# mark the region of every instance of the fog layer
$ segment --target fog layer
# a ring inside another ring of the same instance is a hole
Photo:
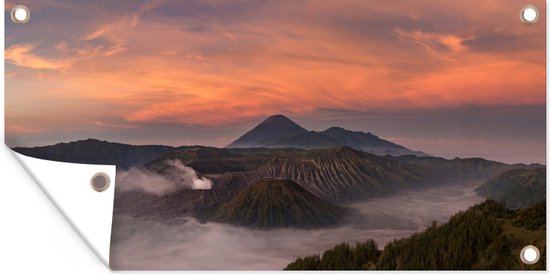
[[[427,227],[433,221],[444,222],[453,214],[483,200],[474,190],[477,184],[469,184],[450,187],[440,187],[427,190],[411,192],[402,195],[371,200],[367,202],[349,205],[364,214],[363,220],[351,225],[330,229],[308,230],[283,229],[264,231],[255,230],[214,223],[201,224],[193,219],[172,220],[168,222],[161,222],[152,219],[136,218],[128,216],[116,216],[114,221],[111,254],[111,268],[120,270],[151,269],[282,269],[295,258],[321,252],[343,241],[352,242],[374,239],[381,248],[392,240],[408,236]]]

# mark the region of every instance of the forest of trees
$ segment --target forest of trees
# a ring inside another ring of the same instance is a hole
[[[515,210],[508,210],[500,203],[488,200],[453,216],[446,224],[438,225],[434,222],[431,226],[422,232],[400,240],[389,243],[381,252],[373,240],[368,240],[351,246],[346,243],[342,243],[320,255],[315,255],[299,258],[288,265],[285,270],[473,270],[545,269],[546,247],[545,239],[546,235],[546,213],[545,204],[541,203],[529,208]],[[537,246],[542,254],[540,260],[537,264],[529,266],[522,263],[519,257],[519,253],[523,247],[530,244]]]

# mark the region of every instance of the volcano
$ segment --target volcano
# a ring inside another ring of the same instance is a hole
[[[383,139],[369,132],[352,131],[339,127],[331,127],[326,130],[321,132],[309,131],[304,128],[285,116],[280,114],[269,117],[251,130],[230,144],[225,148],[290,148],[313,149],[329,148],[342,146],[346,146],[358,150],[379,155],[385,155],[398,156],[405,155],[428,156],[424,153],[410,150],[405,147]]]
[[[212,220],[218,222],[263,229],[286,227],[308,228],[319,227],[333,226],[340,223],[345,213],[345,209],[322,200],[312,194],[295,182],[290,180],[274,178],[264,178],[252,184],[227,203],[221,206],[214,214]]]

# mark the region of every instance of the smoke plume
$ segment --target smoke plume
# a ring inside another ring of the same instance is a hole
[[[119,172],[117,175],[117,190],[124,192],[129,191],[141,191],[159,196],[182,189],[211,189],[213,184],[211,180],[205,177],[199,177],[194,169],[186,166],[179,160],[168,160],[164,171],[160,174],[150,170],[142,168],[132,168],[128,170]]]

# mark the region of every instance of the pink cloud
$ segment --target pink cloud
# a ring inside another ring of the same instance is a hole
[[[71,63],[64,60],[55,60],[42,57],[33,53],[34,46],[27,44],[17,44],[12,46],[5,50],[5,59],[9,62],[13,64],[18,66],[23,67],[34,69],[38,69],[55,70],[66,69],[70,67]]]

